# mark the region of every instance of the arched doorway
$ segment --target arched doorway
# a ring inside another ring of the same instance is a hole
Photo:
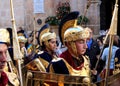
[[[112,17],[113,9],[114,11],[115,0],[101,0],[100,13],[100,30],[106,30],[110,28],[111,21]],[[120,37],[120,29],[119,31],[120,27],[120,6],[119,6],[118,11],[118,24],[117,33]],[[119,4],[117,4],[120,5],[120,2],[119,0],[118,1]]]

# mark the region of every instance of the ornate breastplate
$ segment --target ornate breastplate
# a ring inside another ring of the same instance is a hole
[[[50,72],[61,73],[59,72],[60,70],[62,75],[63,74],[69,74],[75,76],[84,76],[85,78],[84,77],[83,82],[88,82],[89,84],[90,80],[90,72],[89,65],[89,61],[88,57],[84,56],[83,57],[84,60],[83,67],[79,70],[74,69],[71,65],[70,67],[70,63],[69,65],[68,62],[65,60],[61,58],[57,59],[54,59],[52,62],[52,66],[50,66],[50,71],[48,72]],[[62,72],[64,71],[66,72],[66,73]],[[67,72],[65,70],[69,71]],[[66,68],[68,69],[64,69],[65,68]]]
[[[115,57],[115,67],[113,73],[114,74],[116,74],[120,72],[120,61],[119,57]]]

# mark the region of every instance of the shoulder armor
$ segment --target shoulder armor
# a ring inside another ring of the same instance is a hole
[[[56,62],[62,60],[62,58],[56,58],[58,59],[54,58],[52,61],[52,62]]]
[[[43,54],[45,52],[43,51],[39,51],[38,54]]]
[[[16,74],[11,72],[6,72],[6,73],[11,84],[15,86],[19,86],[20,83],[19,82],[18,78]]]

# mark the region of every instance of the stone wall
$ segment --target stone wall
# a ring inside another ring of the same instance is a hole
[[[2,2],[0,4],[0,20],[1,20],[0,24],[0,28],[3,27],[7,28],[5,27],[11,27],[12,25],[11,21],[12,17],[11,19],[11,13],[10,0],[2,0]],[[14,16],[15,14],[14,18],[15,16],[16,25],[19,26],[24,26],[24,8],[23,1],[25,0],[13,0],[13,3],[14,7],[13,5],[14,9]]]
[[[56,9],[57,11],[56,7],[59,2],[65,2],[65,0],[49,0],[44,0],[44,9],[45,13],[40,13],[34,14],[33,11],[33,0],[13,0],[14,10],[14,12],[16,23],[17,28],[21,26],[27,31],[39,30],[44,24],[45,20],[48,16],[54,16],[56,13]],[[86,14],[86,16],[90,21],[87,25],[83,25],[86,27],[87,26],[92,28],[95,34],[99,34],[100,24],[100,15],[99,17],[100,12],[99,10],[100,4],[100,0],[91,0],[91,4]],[[1,2],[0,5],[0,18],[1,22],[0,23],[0,27],[12,27],[11,20],[10,8],[10,4],[8,0],[3,0],[2,4]],[[87,3],[88,0],[66,0],[70,2],[71,10],[72,11],[79,11],[80,13],[80,15],[84,15]],[[37,24],[37,19],[41,19],[42,20],[42,24],[40,25]],[[58,33],[56,29],[53,28],[53,32],[54,31]]]
[[[33,30],[35,26],[35,30],[37,30],[41,28],[42,26],[43,24],[44,26],[45,19],[49,16],[55,15],[54,8],[54,2],[53,4],[54,0],[44,0],[44,9],[45,13],[33,13],[33,0],[26,0],[25,3],[25,9],[26,7],[25,12],[25,28],[28,30]],[[42,24],[40,26],[37,22],[37,19],[41,19],[42,20]]]

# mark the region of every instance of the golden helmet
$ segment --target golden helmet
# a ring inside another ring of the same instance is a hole
[[[24,36],[18,36],[18,41],[24,43],[28,42],[27,41],[27,37],[26,39]]]
[[[86,29],[85,31],[84,28],[80,26],[74,26],[76,27],[72,27],[66,30],[64,34],[64,42],[73,41],[77,41],[75,40],[87,38],[89,37],[89,33]]]
[[[70,46],[75,57],[76,55],[78,58],[79,54],[76,47],[75,42],[76,41],[82,39],[88,38],[89,36],[89,32],[81,26],[78,26],[77,24],[77,20],[79,13],[78,11],[75,11],[68,14],[69,15],[64,16],[60,23],[59,28],[59,36],[62,43],[62,44],[66,45],[67,42],[69,42],[69,46]]]
[[[1,28],[0,29],[0,43],[3,43],[10,44],[10,42],[9,33],[7,29]]]
[[[54,32],[50,32],[50,29],[49,24],[45,24],[39,31],[38,36],[38,42],[42,47],[42,42],[45,42],[53,38],[56,38],[56,34]]]
[[[77,24],[77,20],[79,13],[78,11],[75,11],[70,13],[64,17],[63,18],[60,23],[59,29],[59,33],[60,39],[62,43],[66,42],[75,41],[79,39],[82,39],[90,37],[89,36],[89,32],[81,26],[78,26]]]

